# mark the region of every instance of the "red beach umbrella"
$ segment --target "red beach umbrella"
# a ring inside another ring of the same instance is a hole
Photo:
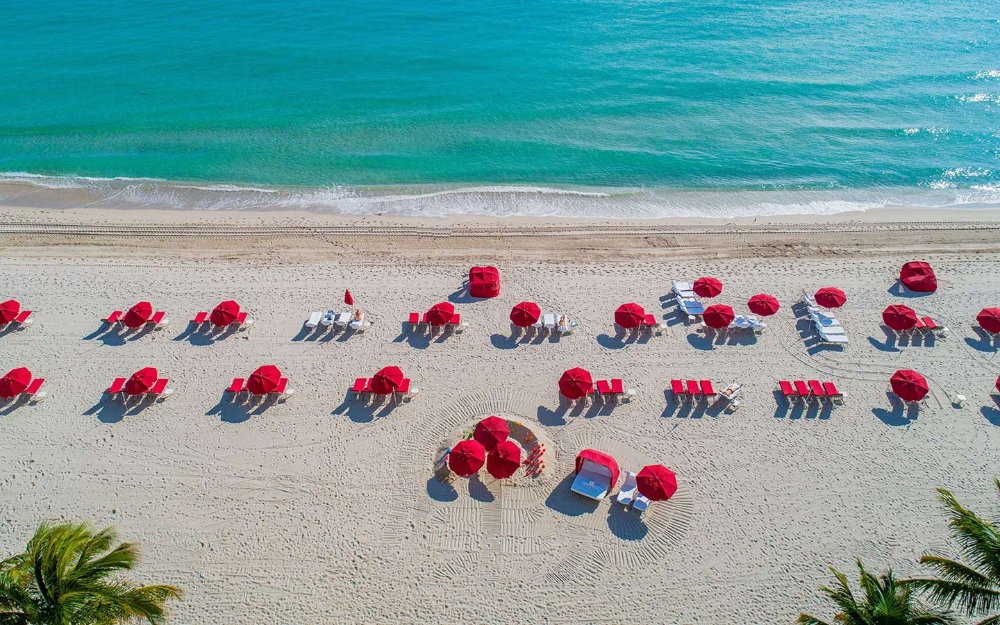
[[[900,280],[902,284],[912,291],[919,292],[934,292],[937,288],[937,283],[936,276],[932,267],[926,262],[915,261],[905,263],[902,267],[900,274]]]
[[[0,303],[0,324],[7,324],[14,320],[20,312],[21,308],[20,303],[15,300],[11,299]]]
[[[698,296],[708,298],[713,298],[721,294],[723,290],[721,281],[713,277],[702,277],[693,282],[692,289]]]
[[[765,316],[770,316],[776,313],[780,308],[780,303],[774,296],[764,293],[752,296],[747,303],[748,309],[756,315]]]
[[[506,441],[510,433],[507,421],[497,416],[488,416],[477,424],[473,434],[474,439],[484,446],[484,448],[491,451],[501,442]]]
[[[158,374],[157,369],[150,367],[146,367],[135,372],[126,382],[124,388],[125,393],[131,395],[137,395],[145,393],[151,389],[158,379]]]
[[[814,295],[816,303],[826,308],[839,308],[845,304],[847,300],[846,294],[841,289],[834,287],[824,287],[817,290]]]
[[[897,331],[908,330],[914,327],[918,321],[918,316],[914,310],[904,305],[896,304],[887,307],[882,313],[882,317],[885,324],[892,329]]]
[[[211,313],[209,319],[212,324],[221,327],[228,326],[235,322],[240,312],[240,307],[238,303],[232,300],[226,300],[217,305]]]
[[[11,370],[0,379],[0,398],[8,399],[16,396],[25,391],[33,378],[28,368],[20,367]]]
[[[558,384],[560,393],[567,398],[573,400],[579,399],[588,395],[593,387],[593,380],[590,372],[582,368],[577,367],[565,371],[560,378]]]
[[[455,310],[453,304],[446,302],[441,302],[431,307],[427,313],[426,317],[429,324],[433,326],[442,326],[448,324],[454,315]]]
[[[929,390],[926,380],[922,375],[912,370],[898,370],[890,379],[890,384],[893,392],[905,401],[918,401],[924,398],[927,394]]]
[[[719,329],[727,327],[735,318],[735,314],[732,308],[727,305],[718,304],[707,307],[703,314],[703,319],[705,324],[715,329]]]
[[[623,328],[632,329],[639,327],[643,322],[645,318],[645,312],[642,306],[632,302],[632,303],[621,304],[615,312],[614,317],[616,323]]]
[[[515,325],[522,328],[530,326],[538,321],[541,314],[540,307],[533,302],[526,301],[517,304],[511,309],[510,318],[511,322]]]
[[[398,388],[404,379],[404,375],[400,368],[396,366],[388,366],[381,369],[372,377],[371,388],[374,393],[384,395],[390,394]]]
[[[153,313],[153,309],[151,303],[147,301],[141,301],[128,310],[123,316],[122,320],[125,325],[130,328],[137,328],[149,321]]]
[[[478,472],[485,462],[486,452],[483,446],[478,442],[474,440],[463,440],[454,446],[449,453],[448,458],[448,464],[450,469],[461,477],[468,477]]]
[[[995,334],[1000,333],[1000,308],[985,308],[977,315],[976,319],[979,326],[988,332]]]
[[[345,290],[344,299],[344,304],[348,306],[354,306],[354,298],[349,290]]]
[[[505,440],[497,444],[489,453],[486,460],[487,471],[495,478],[499,479],[503,479],[511,477],[521,465],[521,449],[517,444],[510,440]]]
[[[676,477],[673,471],[661,465],[650,465],[643,468],[636,477],[636,485],[640,494],[653,501],[664,501],[672,497],[678,487]]]
[[[255,370],[249,377],[247,383],[247,389],[252,393],[256,395],[263,395],[274,391],[278,386],[281,376],[280,370],[274,365],[263,365]]]

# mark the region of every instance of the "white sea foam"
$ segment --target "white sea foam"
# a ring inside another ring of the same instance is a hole
[[[958,96],[959,101],[965,103],[1000,103],[1000,95],[984,93],[975,93],[977,94]]]
[[[1000,78],[1000,70],[984,70],[976,73],[974,76],[975,79],[995,79]]]

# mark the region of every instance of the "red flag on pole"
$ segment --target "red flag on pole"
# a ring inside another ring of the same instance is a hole
[[[345,290],[344,299],[344,303],[349,306],[354,306],[354,298],[349,290]]]

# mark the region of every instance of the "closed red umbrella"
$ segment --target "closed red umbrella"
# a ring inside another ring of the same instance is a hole
[[[396,366],[388,366],[379,370],[373,377],[371,383],[371,388],[374,393],[384,395],[392,394],[400,385],[404,379],[404,375],[400,368]]]
[[[639,327],[644,322],[645,314],[643,307],[633,302],[620,305],[614,315],[615,323],[623,328],[632,329]]]
[[[846,294],[841,289],[834,287],[824,287],[817,290],[814,295],[815,300],[817,304],[826,308],[838,308],[844,305],[847,300]]]
[[[747,305],[750,311],[757,315],[764,316],[769,316],[775,314],[780,308],[780,302],[773,296],[765,293],[761,293],[753,296],[748,300]]]
[[[527,327],[532,325],[537,322],[541,314],[540,307],[533,302],[526,301],[516,304],[511,310],[510,319],[513,324],[519,327]]]
[[[345,290],[344,299],[344,304],[348,306],[354,306],[354,298],[349,290]]]
[[[721,294],[723,290],[721,281],[713,277],[701,277],[693,283],[692,289],[699,297],[713,298]]]
[[[16,396],[25,391],[33,378],[28,368],[20,367],[11,370],[0,379],[0,398],[8,399]]]
[[[936,276],[933,269],[928,263],[919,261],[905,263],[902,267],[900,274],[900,282],[909,289],[916,292],[934,292],[937,288],[937,283]]]
[[[209,320],[213,325],[221,327],[228,326],[235,322],[240,312],[240,307],[238,303],[232,300],[226,300],[217,305],[210,314]]]
[[[255,370],[249,377],[247,381],[247,388],[252,394],[259,395],[263,395],[274,391],[277,387],[281,378],[281,371],[274,365],[263,365]]]
[[[732,308],[727,305],[718,304],[707,307],[703,314],[703,319],[705,324],[712,328],[719,329],[727,327],[735,319],[735,314]]]
[[[154,385],[158,378],[158,370],[152,367],[146,367],[135,372],[129,377],[124,386],[124,393],[131,395],[138,395],[148,392]]]
[[[442,326],[448,324],[454,315],[455,310],[453,304],[446,302],[441,302],[431,307],[426,316],[428,323],[433,326]]]
[[[978,325],[988,332],[995,334],[1000,333],[1000,308],[984,308],[977,316],[976,318]]]
[[[498,443],[507,440],[510,432],[507,421],[497,416],[488,416],[477,424],[473,434],[474,439],[482,444],[485,449],[489,450],[493,450]]]
[[[593,380],[590,372],[582,368],[577,367],[565,371],[560,378],[558,384],[560,393],[567,398],[573,400],[582,398],[588,395],[593,387]]]
[[[645,467],[636,475],[636,485],[640,494],[653,501],[661,501],[668,500],[678,489],[676,477],[673,471],[661,465],[650,465]]]
[[[153,309],[151,303],[147,301],[141,301],[129,309],[122,317],[122,321],[128,328],[137,328],[149,321],[153,313]]]
[[[498,443],[489,453],[486,460],[487,471],[495,478],[500,479],[505,479],[511,477],[521,465],[521,449],[517,444],[510,440],[506,440]]]
[[[899,331],[908,330],[914,327],[918,321],[918,316],[914,310],[904,305],[898,304],[888,306],[883,312],[882,316],[884,323],[893,330]]]
[[[20,303],[15,300],[11,299],[0,303],[0,324],[7,324],[14,320],[20,312],[21,308]]]
[[[918,401],[924,398],[927,394],[929,390],[926,380],[922,375],[912,370],[897,370],[890,379],[890,384],[893,392],[905,401]]]
[[[461,441],[452,448],[448,456],[448,464],[450,469],[461,477],[468,477],[478,472],[484,464],[486,455],[485,449],[479,442],[470,439]]]

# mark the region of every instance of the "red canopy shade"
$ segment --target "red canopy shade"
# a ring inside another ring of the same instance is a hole
[[[611,480],[609,490],[614,488],[619,478],[620,474],[619,466],[614,458],[606,454],[593,449],[584,449],[578,454],[575,464],[575,472],[579,473],[585,459],[608,468],[611,474]]]
[[[349,290],[345,290],[344,299],[344,304],[348,306],[354,306],[354,298]]]
[[[937,283],[936,276],[931,266],[925,262],[916,261],[904,263],[900,273],[900,282],[909,289],[916,292],[934,292],[937,288]]]
[[[281,371],[274,365],[263,365],[255,370],[249,377],[247,381],[247,389],[252,393],[256,395],[263,395],[274,391],[277,387],[281,378]]]
[[[847,300],[846,294],[841,289],[834,287],[823,287],[815,292],[814,297],[817,304],[826,308],[838,308],[844,305]]]
[[[614,315],[615,323],[623,328],[632,329],[639,327],[644,322],[645,314],[643,307],[633,302],[620,305]]]
[[[521,449],[517,444],[510,440],[506,440],[497,444],[495,448],[489,452],[486,461],[487,470],[493,478],[502,479],[511,477],[521,465]]]
[[[914,310],[904,305],[896,304],[887,307],[882,313],[882,317],[885,324],[892,329],[897,331],[908,330],[914,327],[918,321],[918,316]]]
[[[20,303],[15,300],[11,299],[0,303],[0,324],[7,324],[14,320],[20,312],[21,308]]]
[[[765,293],[761,293],[753,296],[748,300],[747,305],[750,311],[757,315],[764,316],[769,316],[775,314],[780,308],[780,304],[777,299],[773,296]]]
[[[486,452],[483,446],[478,442],[474,440],[463,440],[454,446],[449,453],[448,458],[448,464],[450,469],[460,476],[465,477],[471,476],[479,471],[485,462]]]
[[[479,422],[476,427],[473,434],[474,439],[484,446],[484,448],[491,451],[500,443],[507,440],[510,432],[507,421],[497,416],[489,416]]]
[[[726,327],[734,320],[735,314],[732,308],[727,305],[718,304],[707,307],[703,314],[703,319],[705,324],[712,328],[719,329]]]
[[[489,298],[496,297],[500,294],[500,276],[497,268],[490,266],[484,266],[482,267],[471,267],[469,274],[469,294],[473,297]]]
[[[157,368],[147,367],[135,372],[126,382],[124,388],[125,393],[131,395],[138,395],[148,392],[154,385],[158,378]]]
[[[213,325],[221,327],[228,326],[235,322],[240,312],[240,307],[238,303],[232,300],[226,300],[217,305],[210,314],[209,320]]]
[[[985,308],[977,315],[976,319],[979,326],[988,332],[995,334],[1000,333],[1000,308]]]
[[[122,321],[128,328],[137,328],[149,321],[153,313],[153,309],[151,303],[147,301],[141,301],[128,310],[122,317]]]
[[[929,390],[926,380],[922,375],[912,370],[898,370],[890,379],[890,384],[893,392],[905,401],[918,401],[924,398],[927,394]]]
[[[692,289],[699,297],[713,298],[721,294],[723,290],[722,283],[717,278],[711,277],[701,277],[694,282]]]
[[[526,301],[515,305],[512,309],[510,315],[510,319],[513,324],[519,327],[527,327],[537,322],[541,314],[540,306],[530,301]]]
[[[673,471],[661,465],[650,465],[643,468],[636,477],[637,488],[640,494],[653,501],[666,501],[677,491],[677,483],[676,476]]]
[[[28,368],[20,367],[11,370],[0,379],[0,398],[8,399],[16,396],[25,391],[33,378]]]
[[[426,316],[428,323],[433,326],[442,326],[448,324],[454,315],[455,310],[453,304],[446,302],[441,302],[431,307]]]
[[[387,366],[378,371],[373,377],[371,383],[371,389],[375,394],[387,395],[393,393],[400,385],[404,379],[404,375],[400,368],[396,366]]]
[[[593,380],[591,374],[587,370],[577,367],[564,372],[559,380],[558,384],[560,393],[567,398],[573,400],[583,398],[589,394],[593,386]]]

